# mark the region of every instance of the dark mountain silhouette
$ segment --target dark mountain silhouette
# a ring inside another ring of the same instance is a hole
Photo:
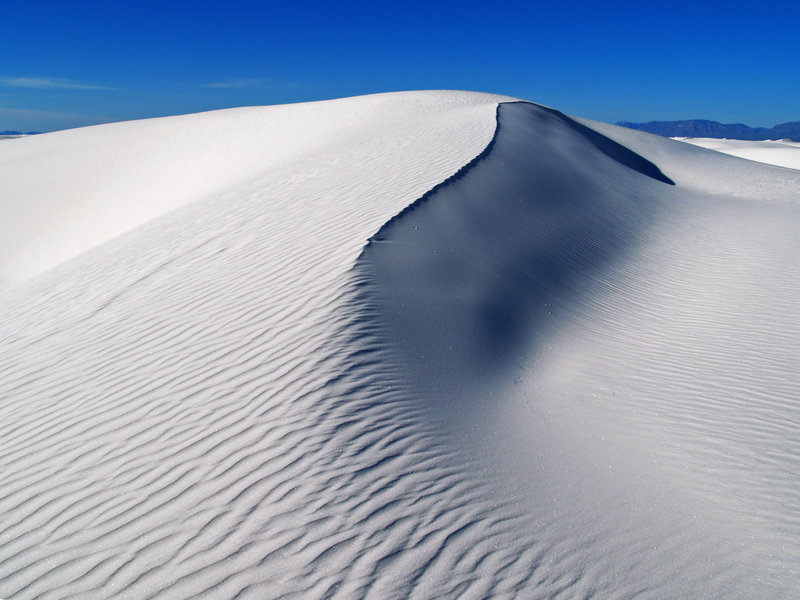
[[[708,120],[682,120],[678,121],[652,121],[645,123],[617,122],[618,125],[667,137],[694,137],[727,138],[747,140],[789,139],[795,141],[800,141],[800,122],[790,122],[778,125],[771,128],[753,128],[743,124],[725,124]]]
[[[14,130],[6,130],[4,131],[0,131],[0,135],[5,136],[12,136],[31,135],[35,135],[40,133],[38,132],[22,132]]]

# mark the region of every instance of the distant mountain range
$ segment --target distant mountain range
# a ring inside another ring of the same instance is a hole
[[[38,131],[31,131],[25,132],[8,129],[5,131],[0,131],[0,139],[5,139],[10,138],[21,137],[25,135],[35,135],[39,133]]]
[[[680,120],[678,121],[652,121],[645,123],[616,122],[616,124],[622,126],[667,137],[692,137],[725,138],[748,140],[789,139],[795,141],[800,141],[800,122],[790,122],[778,125],[771,128],[753,128],[743,124],[725,124],[708,120]]]

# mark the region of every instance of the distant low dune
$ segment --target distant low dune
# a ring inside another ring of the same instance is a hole
[[[748,141],[728,139],[694,138],[682,138],[682,140],[694,145],[754,161],[800,170],[800,143],[788,141]]]

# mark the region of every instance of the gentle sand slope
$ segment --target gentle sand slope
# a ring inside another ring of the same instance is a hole
[[[800,169],[800,143],[789,141],[750,141],[726,139],[702,138],[678,138],[682,141],[701,147],[714,150],[742,158],[788,168]]]
[[[416,92],[108,126],[65,132],[65,148],[102,148],[103,127],[124,129],[128,139],[147,140],[147,127],[180,129],[231,117],[254,157],[248,170],[222,165],[199,190],[181,183],[182,200],[159,205],[122,236],[74,237],[74,231],[93,231],[119,210],[114,199],[159,192],[158,176],[142,177],[122,154],[109,159],[120,178],[104,183],[93,203],[63,209],[70,220],[49,219],[70,196],[74,152],[14,139],[0,164],[0,177],[31,202],[13,210],[44,234],[34,244],[4,233],[7,287],[0,296],[0,597],[476,598],[787,597],[800,585],[799,410],[800,328],[798,253],[800,174],[495,96],[453,92]],[[158,163],[214,166],[166,141]],[[41,156],[50,188],[25,187],[32,174],[23,159]],[[255,158],[266,138],[296,146]]]

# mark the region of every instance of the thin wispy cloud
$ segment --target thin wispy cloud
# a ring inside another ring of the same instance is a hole
[[[74,114],[54,111],[23,108],[13,108],[0,106],[0,118],[28,119],[55,120],[66,118],[74,117]]]
[[[199,85],[198,87],[212,89],[234,89],[257,88],[265,89],[276,88],[284,88],[297,87],[297,84],[290,82],[285,82],[267,79],[245,78],[233,79],[225,81],[208,83]]]
[[[113,121],[112,117],[100,114],[85,114],[36,109],[11,107],[0,105],[0,130],[7,129],[25,131],[35,130],[40,131],[50,131],[56,129],[62,129],[70,127],[77,127]]]
[[[100,85],[85,83],[67,79],[36,77],[0,77],[0,86],[14,88],[41,89],[63,89],[82,90],[105,91],[115,91],[115,88]]]

